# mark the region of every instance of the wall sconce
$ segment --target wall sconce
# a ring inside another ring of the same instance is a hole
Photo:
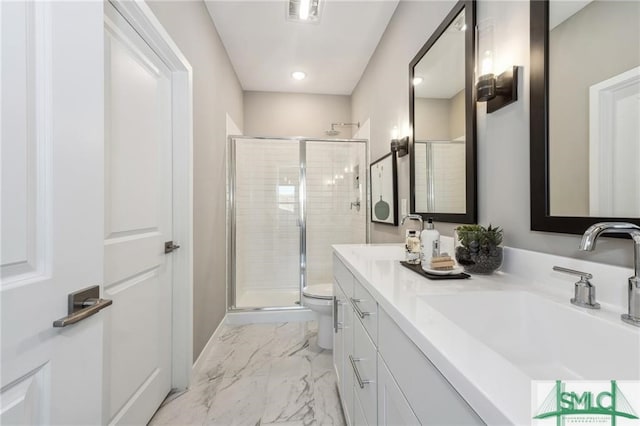
[[[479,77],[476,85],[477,97],[477,102],[487,102],[487,113],[491,113],[518,100],[518,96],[517,91],[519,74],[517,65],[512,68],[502,73],[496,77],[493,73],[484,74]]]
[[[519,74],[517,65],[496,76],[494,71],[495,63],[495,50],[493,44],[493,24],[492,20],[488,20],[476,27],[477,35],[476,57],[479,62],[477,75],[479,75],[476,84],[476,96],[477,102],[487,102],[487,113],[491,113],[518,100],[518,96],[517,91]]]
[[[406,136],[400,139],[392,139],[390,144],[391,148],[391,152],[396,152],[398,158],[402,157],[408,154],[409,150],[409,138],[410,137]]]

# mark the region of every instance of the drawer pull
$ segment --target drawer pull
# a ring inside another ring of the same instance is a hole
[[[351,355],[349,355],[349,359],[353,370],[357,380],[360,388],[363,389],[366,384],[374,383],[370,380],[364,380],[362,379],[358,369],[357,370],[356,362],[361,361],[361,359],[357,358],[355,358]]]
[[[361,299],[350,298],[350,299],[355,310],[358,315],[363,319],[367,316],[372,315],[372,313],[370,312],[363,312],[359,307],[357,304],[358,302],[362,302],[365,300]]]
[[[338,300],[336,296],[334,296],[333,303],[333,315],[334,329],[334,333],[338,333]]]

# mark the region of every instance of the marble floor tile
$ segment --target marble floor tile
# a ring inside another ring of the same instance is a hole
[[[191,388],[182,394],[170,394],[151,421],[150,425],[200,425],[287,426],[344,425],[344,420],[337,392],[335,375],[332,365],[332,352],[319,348],[316,342],[317,326],[314,322],[292,322],[288,323],[238,325],[225,325],[219,330],[213,343],[202,356],[202,360],[194,374]]]
[[[152,418],[149,424],[154,426],[171,425],[202,425],[206,421],[208,412],[211,406],[218,387],[222,381],[222,377],[218,379],[206,382],[202,382],[194,385],[187,391],[177,395],[171,399],[167,398]]]
[[[345,426],[345,422],[338,394],[336,378],[335,374],[333,370],[325,370],[323,373],[313,377],[313,389],[315,409],[315,418],[319,425]]]
[[[265,423],[271,423],[297,421],[302,421],[304,425],[312,423],[315,415],[314,408],[313,385],[310,370],[304,374],[297,376],[270,376],[268,381],[267,390],[267,400],[265,410],[261,420]]]
[[[265,408],[266,400],[267,376],[235,376],[222,379],[206,417],[205,424],[209,425],[232,426],[246,426],[260,424],[261,419]]]

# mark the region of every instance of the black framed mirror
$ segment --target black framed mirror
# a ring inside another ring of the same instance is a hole
[[[475,1],[459,1],[416,55],[409,65],[409,104],[411,135],[409,144],[410,162],[410,212],[422,215],[425,219],[431,217],[434,221],[460,223],[475,223],[477,219],[476,150],[476,102],[474,86],[475,52],[475,30],[476,20]]]
[[[605,221],[631,222],[640,225],[640,131],[637,124],[638,106],[634,101],[640,94],[640,4],[636,2],[599,0],[589,1],[536,0],[530,2],[530,42],[531,46],[530,109],[531,230],[581,234],[593,223]]]

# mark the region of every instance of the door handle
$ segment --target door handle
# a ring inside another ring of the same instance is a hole
[[[180,248],[180,245],[174,244],[174,242],[172,241],[168,241],[164,243],[164,253],[166,254],[171,253],[176,250]]]
[[[53,322],[53,327],[57,328],[61,327],[65,327],[83,320],[91,316],[112,304],[112,300],[99,298],[99,286],[91,286],[68,295],[68,315]]]

